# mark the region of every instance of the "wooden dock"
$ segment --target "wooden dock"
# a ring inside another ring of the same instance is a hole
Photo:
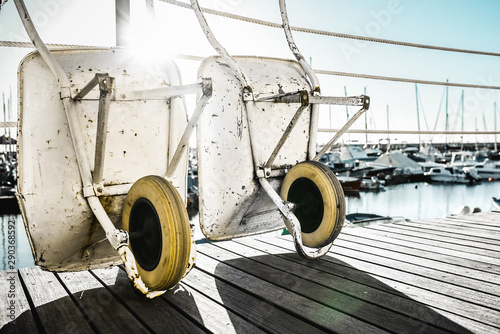
[[[312,333],[327,332],[350,333],[500,333],[500,213],[489,212],[431,220],[367,225],[363,227],[345,227],[328,255],[318,260],[304,260],[295,254],[290,236],[265,236],[214,243],[198,243],[197,267],[175,289],[156,299],[146,300],[132,289],[123,270],[119,267],[71,273],[54,273],[41,271],[38,267],[24,268],[12,273],[0,271],[1,333],[119,333],[207,333]],[[15,298],[8,297],[15,279]],[[13,299],[15,307],[14,315],[9,309]]]

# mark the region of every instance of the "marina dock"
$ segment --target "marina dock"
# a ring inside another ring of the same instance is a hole
[[[296,255],[290,236],[268,235],[197,245],[197,265],[175,289],[154,300],[146,300],[132,289],[123,269],[119,267],[70,273],[54,273],[42,271],[37,267],[24,268],[11,273],[6,271],[0,272],[1,326],[0,333],[113,333],[117,332],[150,333],[317,333],[322,332],[355,333],[498,333],[500,329],[500,212],[485,212],[439,219],[384,223],[353,227],[345,226],[328,255],[318,260],[305,260]],[[8,296],[13,276],[15,280],[15,300]],[[13,299],[16,308],[13,315],[7,308]]]

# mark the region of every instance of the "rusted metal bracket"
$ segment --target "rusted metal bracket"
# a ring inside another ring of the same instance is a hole
[[[324,96],[312,94],[307,91],[295,91],[286,93],[262,97],[255,99],[255,102],[261,102],[270,101],[278,103],[289,103],[326,104],[333,105],[356,106],[361,106],[368,111],[370,102],[368,96],[363,95],[359,96],[339,97]]]
[[[98,117],[96,137],[96,143],[93,178],[94,184],[103,184],[103,175],[105,155],[107,134],[108,123],[110,102],[114,79],[110,77],[106,74],[98,77],[99,87],[100,91],[98,111]]]
[[[99,96],[98,115],[96,137],[95,157],[94,161],[93,178],[94,191],[97,193],[102,192],[103,175],[105,155],[107,134],[107,130],[109,114],[109,110],[112,93],[114,89],[114,78],[110,77],[108,73],[97,73],[94,77],[74,98],[75,101],[81,101],[94,87],[98,86],[100,92]]]
[[[108,73],[96,73],[96,75],[79,91],[77,95],[74,96],[73,100],[78,101],[82,100],[88,93],[97,86],[101,89],[106,89],[111,92],[114,86],[114,78],[111,78]]]

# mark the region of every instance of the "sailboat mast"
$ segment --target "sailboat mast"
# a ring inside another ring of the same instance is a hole
[[[417,84],[415,84],[416,103],[417,115],[417,122],[418,130],[420,133],[420,123],[419,110],[419,106],[418,91]],[[418,139],[419,143],[419,147],[420,147],[421,139],[420,134],[419,132]]]
[[[4,92],[2,92],[3,108],[3,121],[6,122],[6,109],[5,96]],[[6,135],[6,128],[4,128],[4,135]]]
[[[329,128],[332,129],[332,114],[331,105],[329,105]]]
[[[497,123],[496,106],[496,102],[494,102],[494,124],[495,138],[494,149],[497,153],[498,152],[497,145],[497,133],[496,135],[497,129]]]
[[[445,107],[446,105],[445,111],[446,109],[445,126],[445,131],[448,131],[449,116],[448,111],[448,96],[449,86],[446,86],[446,102]],[[447,135],[445,135],[445,148],[447,145]],[[448,79],[447,78],[446,83],[448,83]]]
[[[367,130],[367,112],[364,113],[365,119],[365,130]],[[369,133],[365,132],[365,143],[367,146],[368,142],[368,134]],[[364,94],[366,97],[366,85],[364,88]]]
[[[464,130],[464,90],[462,90],[461,103],[461,131],[463,132]],[[461,135],[461,150],[463,150],[463,133]],[[476,132],[477,130],[477,124],[476,125]],[[477,119],[476,118],[476,123],[477,123]]]
[[[486,122],[484,110],[482,113],[483,119],[483,124],[485,133],[486,132],[488,131]],[[484,137],[485,139],[484,147],[486,148],[488,147],[487,142],[488,144],[488,135],[487,135]]]
[[[115,0],[115,13],[116,35],[116,46],[128,46],[130,41],[129,39],[130,33],[130,0]]]
[[[477,152],[478,148],[478,144],[477,131],[478,131],[477,124],[477,116],[475,116],[475,132],[476,130],[475,139],[475,149]]]
[[[387,130],[391,129],[390,128],[389,117],[389,107],[390,106],[386,105],[387,122]],[[388,138],[390,138],[390,134],[388,134]]]
[[[347,121],[349,120],[349,116],[348,107],[347,105],[346,108]],[[347,98],[347,93],[346,86],[344,86],[345,97],[346,96]]]

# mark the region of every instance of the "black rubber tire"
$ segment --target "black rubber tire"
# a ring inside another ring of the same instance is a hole
[[[283,200],[289,201],[297,205],[297,207],[294,213],[300,222],[302,233],[302,241],[305,246],[317,248],[324,246],[330,243],[337,237],[341,230],[345,220],[346,208],[344,194],[340,183],[336,177],[330,169],[321,163],[314,161],[308,161],[296,165],[288,172],[283,181],[281,188],[281,196]]]
[[[175,187],[167,180],[158,176],[146,176],[135,182],[128,193],[126,198],[122,215],[122,228],[129,233],[130,246],[136,260],[139,274],[147,287],[151,290],[167,290],[178,284],[186,271],[189,260],[191,245],[191,234],[189,221],[185,205]]]

